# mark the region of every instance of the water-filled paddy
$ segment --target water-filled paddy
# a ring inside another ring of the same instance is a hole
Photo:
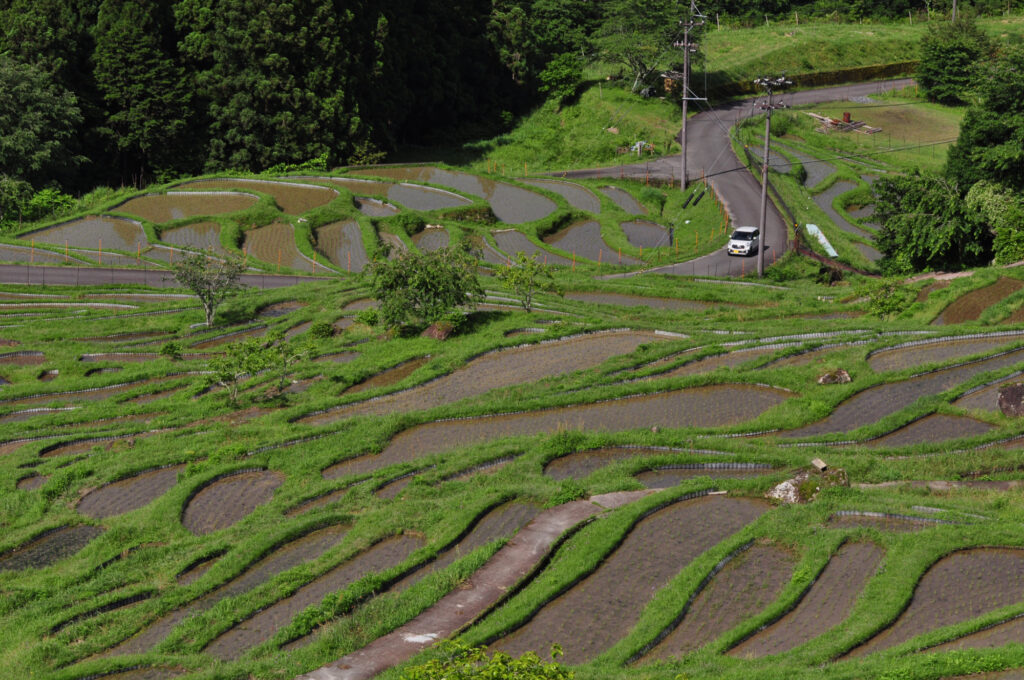
[[[500,249],[514,258],[518,252],[522,252],[529,256],[536,255],[536,261],[543,264],[556,265],[571,265],[571,260],[547,251],[536,244],[520,232],[513,230],[502,230],[493,232],[495,241]]]
[[[643,248],[664,247],[670,247],[669,231],[665,227],[651,222],[641,221],[623,222],[621,226],[628,240],[632,245]]]
[[[316,229],[315,234],[317,246],[316,250],[336,266],[347,272],[362,272],[369,261],[364,244],[361,230],[357,222],[350,220],[337,222]]]
[[[354,200],[357,208],[365,215],[372,217],[388,217],[398,214],[399,210],[394,206],[383,201],[376,199],[360,197],[356,197]]]
[[[522,627],[492,644],[490,648],[517,656],[529,650],[547,649],[554,640],[562,644],[565,654],[561,661],[571,664],[586,662],[610,647],[628,632],[653,594],[664,585],[683,567],[703,552],[756,519],[771,506],[762,501],[742,498],[705,497],[673,504],[641,520],[630,532],[623,543],[590,575],[566,593],[545,605]]]
[[[933,325],[943,325],[964,323],[977,320],[986,309],[1024,287],[1024,281],[1005,277],[1001,277],[995,283],[969,292],[959,297],[946,307],[933,322]]]
[[[992,425],[969,418],[939,414],[934,414],[915,421],[889,434],[869,441],[866,445],[874,447],[894,447],[938,442],[984,434],[993,429]]]
[[[635,215],[645,215],[647,211],[630,193],[617,187],[607,186],[601,188],[601,192],[611,199],[617,206],[626,212]]]
[[[116,250],[136,253],[138,249],[148,247],[148,242],[140,224],[132,220],[112,217],[86,217],[20,236],[20,239],[76,248]],[[96,258],[98,253],[91,253],[91,257]]]
[[[285,214],[298,215],[326,204],[333,200],[338,194],[336,190],[314,185],[280,181],[223,178],[192,181],[181,184],[177,188],[188,189],[253,191],[269,194]]]
[[[771,469],[768,465],[739,464],[693,463],[665,466],[637,473],[636,477],[645,487],[658,489],[674,487],[689,479],[706,476],[715,479],[741,479],[759,476],[769,473]]]
[[[413,242],[420,250],[427,252],[433,252],[448,246],[450,237],[446,229],[437,227],[428,227],[411,237]]]
[[[872,352],[868,360],[869,365],[877,372],[900,370],[929,363],[936,363],[986,352],[999,347],[1024,340],[1024,336],[999,336],[958,340],[954,339],[923,343]]]
[[[278,266],[303,271],[313,271],[314,263],[299,252],[295,242],[294,230],[291,224],[278,222],[262,227],[246,231],[242,247],[248,256],[262,261],[274,267]]]
[[[357,383],[346,389],[343,393],[348,394],[370,390],[395,384],[403,380],[429,361],[430,355],[408,360]]]
[[[182,192],[171,192],[164,194],[150,194],[133,198],[115,207],[113,211],[133,215],[154,223],[163,223],[197,216],[216,215],[241,211],[254,205],[259,200],[256,196],[239,193],[219,192],[202,193]]]
[[[624,255],[610,248],[603,240],[601,236],[601,225],[595,221],[582,221],[569,226],[545,238],[545,243],[560,249],[567,253],[573,254],[577,259],[582,258],[605,264],[616,264],[631,265],[638,264],[639,260],[629,255]]]
[[[574,208],[595,214],[600,214],[601,210],[600,199],[589,190],[581,185],[566,181],[543,179],[520,179],[523,183],[545,189],[562,196]]]
[[[233,474],[202,487],[189,501],[182,514],[182,523],[188,530],[197,535],[204,535],[230,526],[245,518],[259,506],[269,501],[275,489],[283,483],[285,477],[277,472],[263,470]]]
[[[184,226],[165,230],[160,233],[161,241],[185,248],[208,251],[224,256],[228,254],[220,242],[220,225],[213,222],[200,222]]]
[[[94,539],[104,532],[103,528],[86,525],[79,525],[59,528],[48,532],[0,556],[0,572],[10,570],[19,570],[29,568],[41,568],[49,566],[80,551]]]
[[[149,471],[101,487],[85,495],[76,507],[79,513],[94,518],[104,518],[119,515],[144,506],[166,493],[177,481],[177,476],[185,466],[177,465]]]
[[[644,458],[654,456],[666,456],[680,453],[684,451],[661,448],[626,447],[609,447],[575,452],[555,459],[546,464],[544,473],[556,480],[561,480],[570,478],[579,480],[584,478],[597,470],[612,464],[636,458]]]

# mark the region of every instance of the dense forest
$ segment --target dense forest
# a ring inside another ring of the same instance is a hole
[[[666,0],[189,0],[4,0],[0,12],[0,214],[16,205],[22,214],[36,203],[45,208],[47,191],[82,192],[98,185],[141,184],[182,175],[221,170],[260,171],[311,162],[320,167],[380,160],[400,145],[485,136],[508,126],[515,116],[549,96],[566,96],[579,86],[583,67],[634,41],[637,25],[671,43],[687,3]],[[700,8],[715,20],[742,24],[798,13],[837,20],[899,17],[911,12],[947,12],[950,0],[874,0],[791,2],[784,0],[708,0]],[[978,0],[980,11],[1003,11],[1008,0]]]

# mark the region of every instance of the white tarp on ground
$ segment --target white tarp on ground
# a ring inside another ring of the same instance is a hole
[[[817,225],[808,223],[806,226],[808,233],[819,241],[829,256],[834,258],[838,255],[826,237],[821,231]]]

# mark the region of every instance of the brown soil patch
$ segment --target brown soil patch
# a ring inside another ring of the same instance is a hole
[[[285,515],[289,517],[293,517],[311,510],[327,506],[341,499],[347,494],[351,487],[347,485],[339,489],[322,495],[301,503],[288,510]]]
[[[175,626],[186,618],[208,610],[224,599],[241,595],[266,582],[275,576],[296,566],[316,559],[341,542],[347,532],[347,526],[331,526],[308,534],[283,545],[245,570],[242,574],[189,604],[160,618],[137,635],[127,640],[106,654],[111,655],[146,653],[166,637]],[[214,559],[201,564],[213,566]]]
[[[989,351],[1008,344],[1020,342],[1024,337],[1005,337],[976,338],[964,340],[952,340],[911,346],[876,352],[867,360],[873,371],[880,372],[898,370],[930,363],[940,363],[951,359],[960,358]]]
[[[1024,550],[1002,549],[976,549],[956,552],[940,560],[925,573],[916,587],[909,605],[892,626],[851,652],[848,656],[859,657],[898,645],[912,638],[935,629],[973,619],[987,612],[1019,602],[1024,591]]]
[[[110,353],[102,353],[86,354],[79,357],[79,361],[88,363],[91,362],[114,361],[137,362],[149,362],[162,358],[161,354],[154,352],[112,352]]]
[[[47,567],[78,552],[94,539],[104,532],[104,528],[85,525],[64,527],[48,532],[24,545],[0,556],[0,571]]]
[[[258,318],[277,318],[281,317],[305,307],[305,303],[295,300],[290,300],[272,304],[260,309],[257,315]]]
[[[257,201],[257,197],[238,193],[202,194],[187,192],[173,192],[165,194],[140,196],[114,207],[115,212],[131,214],[157,224],[202,215],[216,215],[241,211],[253,206]],[[189,243],[181,243],[191,247],[198,247]]]
[[[223,554],[219,553],[202,560],[192,565],[182,572],[177,575],[176,580],[180,585],[187,585],[196,581],[204,575],[208,570],[214,566]]]
[[[429,362],[431,357],[427,355],[405,361],[389,369],[370,377],[359,383],[355,384],[343,391],[343,394],[357,393],[395,384],[402,381],[422,366]]]
[[[174,379],[162,377],[140,380],[112,386],[86,390],[67,392],[53,392],[18,398],[8,401],[0,402],[7,405],[23,405],[37,403],[62,402],[96,401],[105,399],[117,394],[128,392],[142,386],[162,383]]]
[[[986,649],[1000,647],[1011,644],[1019,644],[1024,638],[1024,617],[1017,617],[1001,624],[981,630],[977,632],[928,649],[929,652],[939,652],[952,650],[975,649]],[[1024,678],[1024,673],[1018,677]]]
[[[294,594],[273,604],[226,632],[211,643],[204,651],[214,657],[226,660],[236,658],[246,650],[269,639],[282,627],[286,625],[300,612],[312,604],[319,603],[328,594],[342,591],[351,584],[366,575],[396,567],[407,559],[423,542],[419,539],[403,535],[383,541],[297,590]]]
[[[453,403],[469,397],[481,395],[491,390],[534,381],[596,366],[613,356],[630,353],[643,344],[663,340],[663,337],[649,333],[631,332],[599,333],[553,342],[535,344],[522,348],[512,348],[489,353],[472,360],[460,369],[421,386],[368,401],[341,407],[323,414],[304,418],[299,421],[310,424],[320,424],[358,415],[376,415]]]
[[[356,359],[361,355],[357,352],[346,351],[344,352],[339,352],[323,355],[315,358],[314,361],[323,362],[340,363],[338,364],[348,363]]]
[[[731,559],[697,596],[682,622],[660,643],[645,656],[644,660],[665,659],[677,657],[697,649],[759,612],[776,598],[790,579],[796,562],[795,556],[790,552],[775,546],[757,544]]]
[[[21,490],[30,491],[40,488],[48,481],[49,477],[48,475],[32,475],[21,479],[17,482],[16,487]]]
[[[119,515],[144,506],[161,496],[177,483],[177,474],[186,466],[177,465],[150,471],[106,485],[89,493],[78,503],[77,510],[84,515],[95,518],[103,518]]]
[[[60,373],[59,369],[48,369],[50,370],[45,370],[38,374],[37,379],[42,382],[49,382],[59,377]]]
[[[0,364],[24,366],[42,364],[45,360],[45,356],[43,352],[29,351],[20,351],[16,352],[0,354]]]
[[[872,447],[894,447],[928,443],[935,443],[983,434],[993,430],[993,425],[965,417],[933,414],[905,426],[889,434],[863,444]]]
[[[1024,281],[1002,277],[993,284],[967,293],[957,299],[943,310],[932,325],[942,325],[957,324],[977,320],[986,309],[1024,287]]]
[[[545,605],[522,627],[493,644],[491,648],[517,656],[527,651],[542,653],[554,642],[562,644],[566,655],[560,660],[571,665],[586,662],[610,647],[630,630],[650,598],[686,565],[706,550],[753,521],[770,507],[767,503],[751,499],[711,496],[673,504],[640,521],[616,550],[589,576],[566,593]]]
[[[833,557],[795,609],[775,623],[729,651],[729,655],[740,658],[756,658],[785,652],[807,642],[831,629],[846,619],[863,587],[873,575],[884,554],[881,549],[870,543],[847,543]]]
[[[569,429],[611,431],[654,427],[718,427],[731,425],[751,419],[788,398],[789,394],[769,388],[737,385],[720,385],[648,395],[637,396],[585,405],[507,415],[490,416],[435,422],[417,426],[398,434],[380,454],[363,456],[340,463],[324,471],[325,477],[335,478],[350,474],[367,473],[395,463],[406,462],[458,447],[510,436],[550,433]]]
[[[271,500],[274,490],[284,482],[284,475],[275,471],[253,471],[229,476],[202,488],[188,503],[182,514],[182,523],[188,530],[197,535],[204,535],[230,526],[246,517],[259,506]]]
[[[294,230],[291,224],[277,222],[266,226],[246,231],[243,243],[243,249],[247,256],[260,260],[274,268],[289,268],[301,271],[313,271],[314,263],[302,255],[296,246]]]
[[[268,327],[264,325],[260,325],[252,328],[239,330],[224,334],[221,334],[209,339],[194,343],[190,346],[195,349],[206,349],[246,339],[260,337],[266,334]]]
[[[338,191],[329,188],[277,181],[223,178],[193,181],[179,185],[178,188],[211,190],[215,189],[248,191],[269,194],[285,214],[299,215],[328,203],[338,196]]]
[[[950,280],[944,280],[942,281],[935,281],[929,284],[919,291],[915,301],[918,302],[924,302],[932,292],[946,288],[950,284]]]

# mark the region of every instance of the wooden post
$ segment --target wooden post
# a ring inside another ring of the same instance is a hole
[[[141,242],[137,244],[137,264],[139,263],[141,255]]]
[[[68,239],[65,242],[65,262],[67,263],[69,259]]]
[[[618,264],[622,265],[621,264],[621,247],[619,247],[618,252]]]
[[[602,247],[600,250],[599,248],[599,263],[600,265],[602,261],[603,249]]]
[[[278,274],[280,272],[281,262],[281,250],[279,247],[278,252],[277,266],[277,270]]]
[[[350,273],[351,271],[351,251],[347,251],[347,272]]]
[[[574,273],[575,269],[575,265],[576,261],[575,251],[573,251],[572,256],[572,270]]]
[[[31,240],[30,260],[30,264],[35,262],[34,261],[34,239]]]
[[[102,239],[99,239],[98,244],[99,242],[99,259],[98,257],[99,264],[102,264]]]

